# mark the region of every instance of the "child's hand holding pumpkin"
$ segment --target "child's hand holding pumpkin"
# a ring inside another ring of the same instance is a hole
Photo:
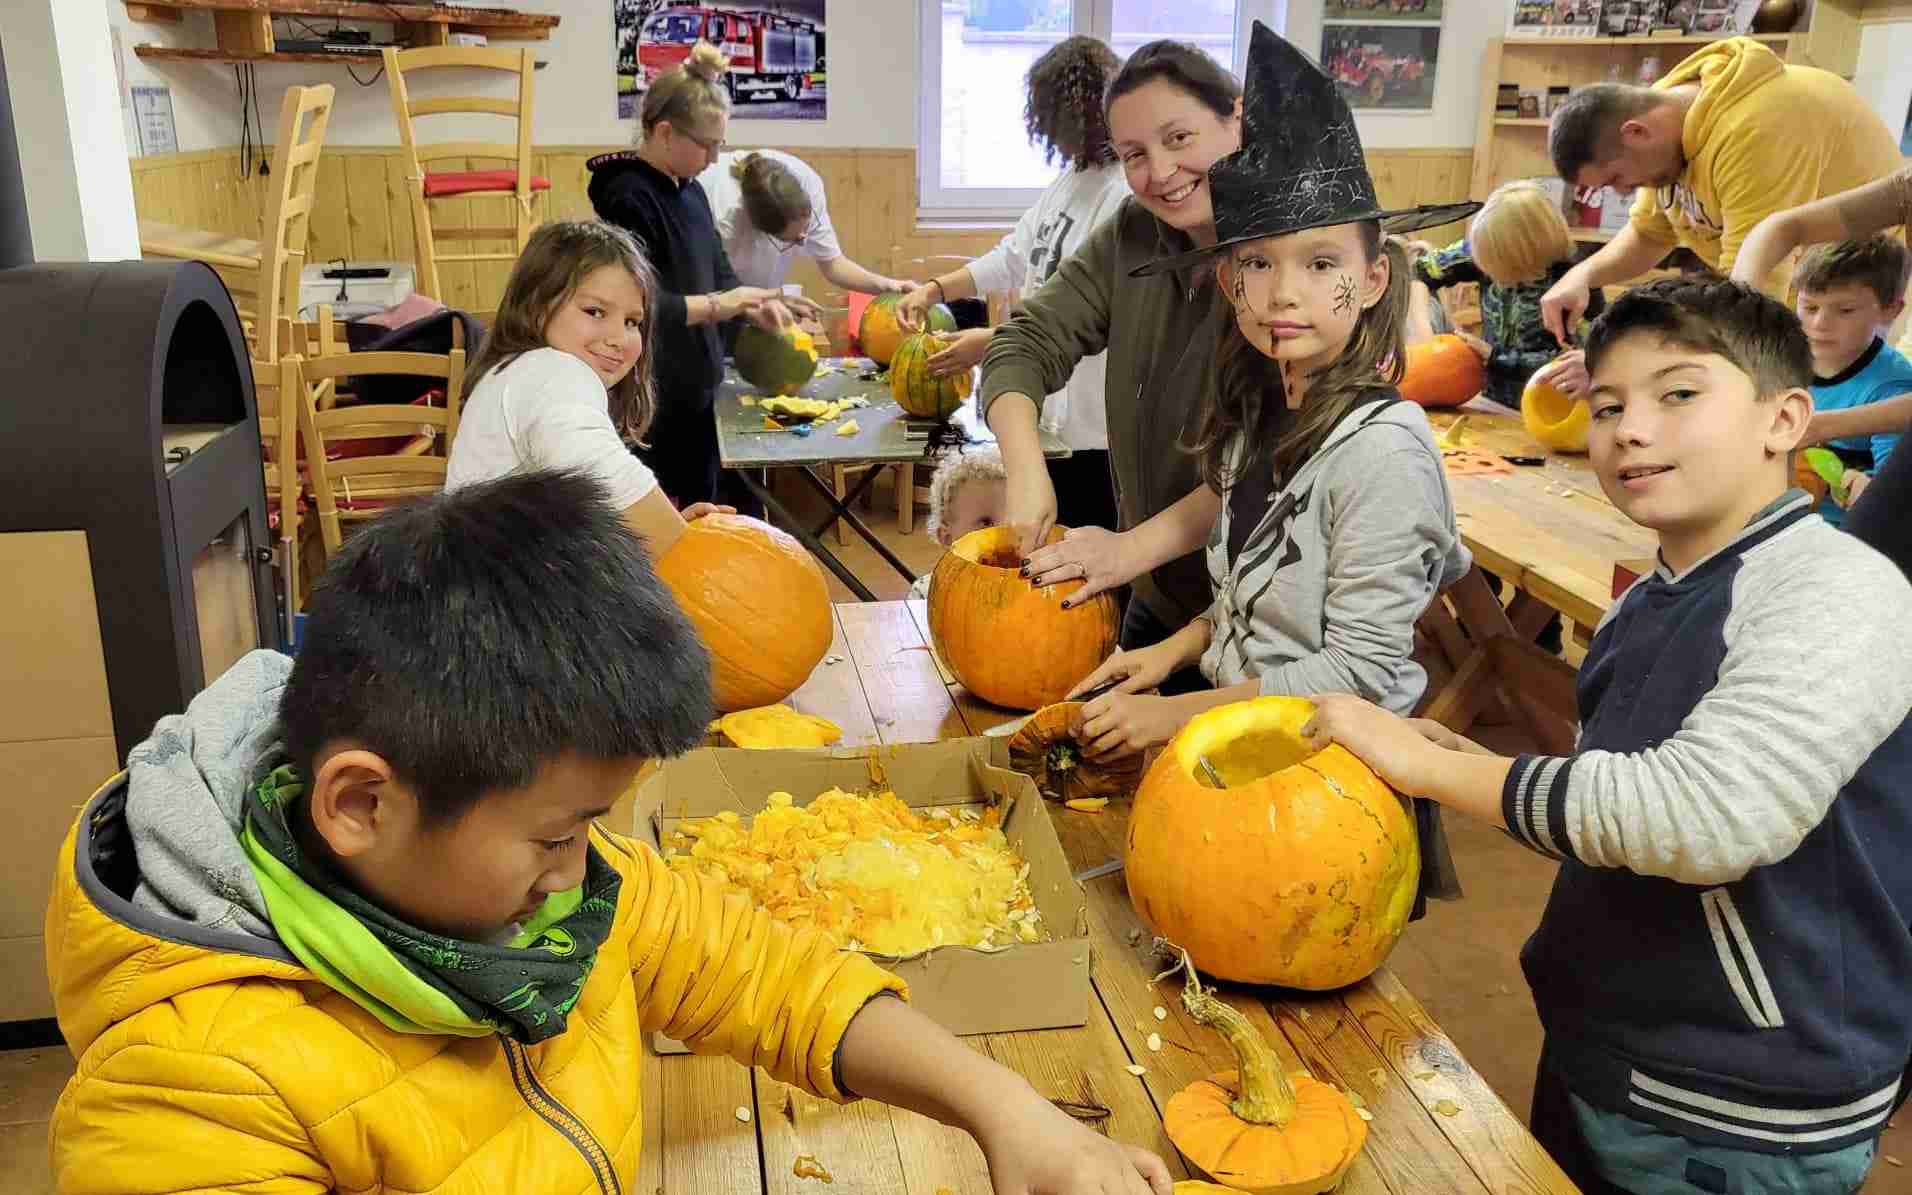
[[[1428,796],[1441,762],[1440,737],[1449,733],[1436,722],[1423,727],[1424,720],[1408,720],[1348,694],[1326,694],[1314,698],[1317,712],[1301,733],[1318,750],[1337,742],[1363,762],[1393,789],[1410,796]],[[1450,749],[1466,750],[1458,742]]]

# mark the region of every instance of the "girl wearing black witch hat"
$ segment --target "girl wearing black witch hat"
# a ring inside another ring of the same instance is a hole
[[[1421,408],[1398,397],[1409,275],[1401,252],[1383,235],[1463,219],[1477,204],[1384,211],[1377,202],[1351,115],[1333,82],[1292,46],[1257,22],[1249,60],[1242,149],[1210,169],[1218,244],[1141,266],[1144,276],[1209,261],[1228,303],[1214,330],[1219,383],[1203,402],[1192,444],[1206,488],[1219,497],[1220,515],[1206,536],[1206,559],[1216,598],[1208,611],[1156,645],[1117,653],[1077,688],[1125,677],[1115,691],[1086,705],[1078,733],[1091,752],[1136,751],[1167,740],[1191,715],[1213,706],[1257,696],[1354,692],[1396,712],[1409,713],[1425,690],[1426,674],[1411,658],[1414,624],[1440,588],[1460,578],[1469,565],[1432,431]],[[1197,660],[1212,689],[1177,697],[1142,695],[1172,672]]]

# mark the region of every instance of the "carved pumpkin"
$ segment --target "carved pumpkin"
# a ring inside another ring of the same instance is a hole
[[[895,351],[890,370],[890,388],[892,396],[906,414],[919,418],[945,420],[956,411],[971,392],[973,385],[972,370],[934,377],[928,369],[928,358],[947,346],[933,334],[922,333],[908,336]]]
[[[727,713],[717,720],[716,727],[730,743],[738,747],[757,749],[810,748],[829,746],[841,740],[841,729],[828,719],[801,713],[787,705],[777,704]]]
[[[745,710],[780,702],[804,683],[832,643],[833,619],[827,584],[817,563],[795,538],[760,521],[739,515],[711,514],[690,523],[683,535],[657,563],[655,568],[692,621],[711,654],[714,697],[719,711]]]
[[[1400,395],[1427,408],[1457,407],[1481,393],[1485,383],[1485,368],[1480,358],[1465,340],[1456,335],[1443,334],[1414,345],[1407,350],[1404,376],[1399,385]]]
[[[1583,453],[1587,452],[1590,423],[1590,407],[1585,398],[1574,399],[1551,383],[1530,383],[1523,392],[1521,407],[1524,426],[1532,437],[1551,450],[1563,453]]]
[[[1101,663],[1115,647],[1119,617],[1113,598],[1106,592],[1066,611],[1060,603],[1083,586],[1080,580],[1039,588],[1021,576],[1016,533],[1007,527],[989,527],[964,535],[943,555],[932,575],[928,601],[930,636],[939,657],[973,695],[998,706],[1032,711],[1056,702]],[[1060,540],[1063,528],[1051,530],[1048,543]]]
[[[1229,980],[1316,990],[1337,989],[1365,978],[1386,958],[1407,923],[1418,885],[1420,866],[1415,822],[1399,797],[1359,760],[1337,744],[1317,753],[1299,734],[1313,714],[1313,703],[1298,698],[1264,697],[1214,708],[1191,719],[1165,747],[1143,777],[1130,815],[1125,862],[1130,901],[1154,934],[1181,945],[1203,971]],[[1204,759],[1226,787],[1216,788],[1204,777]]]
[[[754,387],[773,395],[794,395],[811,380],[817,365],[818,354],[811,335],[793,326],[775,333],[747,323],[738,331],[733,357],[740,376]]]
[[[857,339],[861,351],[880,366],[889,367],[898,347],[912,332],[901,324],[897,310],[901,296],[893,292],[875,297],[867,305],[858,324]],[[946,305],[938,303],[928,309],[922,331],[937,332],[951,332],[957,330],[954,314]]]
[[[1237,1057],[1239,1067],[1194,1082],[1169,1099],[1163,1110],[1164,1128],[1174,1145],[1197,1169],[1234,1190],[1267,1195],[1315,1195],[1333,1190],[1343,1179],[1365,1142],[1368,1128],[1350,1100],[1336,1088],[1300,1071],[1285,1076],[1277,1053],[1242,1013],[1203,990],[1185,953],[1182,1004],[1192,1019],[1221,1033]]]
[[[1067,701],[1039,708],[1008,740],[1011,768],[1030,776],[1045,799],[1064,802],[1132,795],[1140,778],[1142,757],[1138,754],[1088,759],[1071,731],[1084,703]]]

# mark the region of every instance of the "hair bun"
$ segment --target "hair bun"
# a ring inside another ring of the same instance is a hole
[[[693,47],[683,66],[686,72],[708,83],[718,83],[729,64],[729,60],[716,46],[706,41],[699,40]]]

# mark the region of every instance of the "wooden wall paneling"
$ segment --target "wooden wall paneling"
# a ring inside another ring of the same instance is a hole
[[[395,208],[388,198],[386,165],[380,154],[353,154],[341,158],[344,171],[351,256],[354,261],[394,261],[392,223],[396,217],[409,220],[409,212],[403,207]]]
[[[412,264],[416,259],[416,250],[408,166],[402,153],[396,148],[374,159],[382,164],[384,179],[384,195],[388,206],[391,231],[391,260]]]
[[[915,155],[911,150],[867,149],[859,151],[856,161],[855,214],[862,253],[860,263],[880,274],[895,276],[902,271],[901,242],[913,224],[916,206],[914,193]]]

